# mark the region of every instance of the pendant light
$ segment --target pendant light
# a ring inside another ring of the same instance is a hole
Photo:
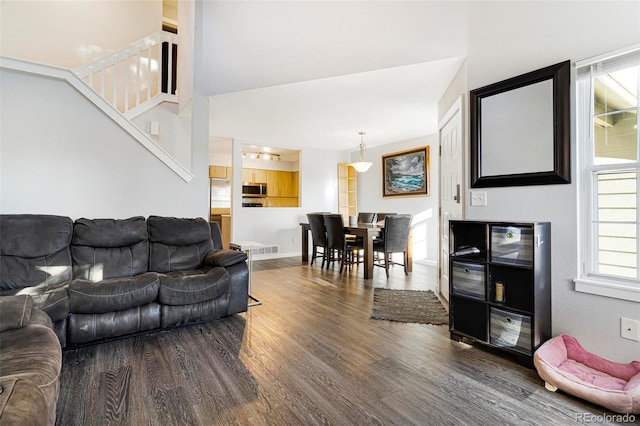
[[[363,141],[363,137],[366,132],[359,132],[361,139],[359,147],[359,161],[349,164],[358,172],[362,173],[367,171],[373,164],[372,162],[368,162],[364,161],[364,150],[365,146]]]

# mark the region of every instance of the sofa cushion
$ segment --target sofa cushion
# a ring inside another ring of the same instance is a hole
[[[52,329],[46,326],[35,324],[31,324],[22,328],[6,331],[0,334],[0,344],[2,349],[0,353],[0,375],[4,376],[11,375],[21,375],[25,377],[29,377],[40,386],[52,386],[59,376],[61,370],[62,354],[60,345],[56,336]]]
[[[156,329],[160,327],[160,306],[156,303],[151,303],[146,305],[135,307],[130,309],[99,314],[71,314],[68,323],[68,343],[73,345],[126,335],[134,333]]]
[[[49,420],[49,409],[44,395],[36,383],[28,379],[19,377],[0,377],[0,384],[2,391],[0,394],[0,424],[5,425],[52,425],[55,423]]]
[[[35,291],[33,292],[29,292],[34,301],[34,306],[48,314],[52,321],[55,322],[63,320],[67,317],[70,311],[68,289],[68,283],[63,286],[50,289],[44,292]]]
[[[56,285],[71,280],[71,260],[69,248],[73,227],[73,221],[67,217],[47,215],[0,215],[0,228],[2,235],[0,242],[0,291],[36,286],[47,287]]]
[[[226,295],[216,299],[194,304],[177,306],[171,305],[161,305],[161,327],[165,328],[218,319],[224,316],[228,315],[228,309],[229,299]]]
[[[74,314],[78,313],[85,314],[96,314],[124,310],[154,302],[158,295],[159,282],[158,273],[148,272],[133,277],[113,278],[96,282],[81,279],[72,281],[69,287],[70,311]]]
[[[160,275],[159,302],[164,305],[185,305],[203,302],[215,299],[223,295],[229,291],[230,282],[230,278],[226,269],[222,268],[212,268],[212,269],[172,272],[166,275]]]
[[[52,329],[46,326],[34,324],[30,324],[22,328],[6,331],[0,334],[0,375],[3,381],[14,378],[21,379],[27,379],[33,382],[42,393],[48,411],[47,416],[49,421],[42,424],[53,424],[55,419],[56,402],[58,397],[59,383],[62,361],[62,352],[60,344],[56,335]],[[0,424],[5,424],[4,419]]]
[[[40,325],[49,328],[53,329],[53,323],[50,317],[40,309],[33,307],[31,313],[29,323],[31,325]]]
[[[10,296],[0,297],[0,333],[9,330],[22,328],[30,322],[31,313],[33,304],[33,300],[28,295],[24,295],[20,296]]]
[[[245,252],[234,250],[227,250],[223,249],[215,252],[211,253],[206,257],[205,262],[206,266],[216,266],[227,267],[243,262],[247,261],[247,255]]]
[[[127,219],[79,219],[75,221],[71,249],[74,278],[78,278],[96,281],[111,278],[137,275],[148,271],[148,239],[146,223],[144,217],[134,217]]]
[[[33,300],[33,306],[45,312],[50,317],[53,322],[59,321],[65,319],[69,313],[69,299],[67,289],[68,283],[50,288],[37,286],[0,292],[0,297],[15,295],[29,295]]]
[[[150,216],[147,221],[149,234],[150,248],[149,270],[162,273],[197,269],[202,266],[205,258],[213,249],[209,223],[201,218],[189,219],[168,217]]]

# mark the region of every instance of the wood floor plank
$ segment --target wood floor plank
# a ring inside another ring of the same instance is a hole
[[[337,268],[323,269],[301,263],[298,257],[253,262],[252,294],[264,303],[245,313],[216,321],[65,351],[58,408],[58,425],[114,424],[131,425],[471,425],[499,424],[504,425],[575,424],[578,413],[602,414],[608,411],[565,394],[547,392],[536,372],[518,364],[515,359],[485,347],[450,341],[447,326],[400,323],[370,319],[374,287],[421,290],[434,288],[434,269],[415,263],[413,273],[406,277],[401,267],[393,267],[388,281],[383,269],[375,268],[373,280],[362,280],[363,268],[353,268],[340,276]]]

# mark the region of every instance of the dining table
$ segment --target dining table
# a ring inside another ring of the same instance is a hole
[[[361,237],[364,243],[363,249],[364,253],[364,279],[373,279],[374,257],[373,243],[375,237],[382,235],[384,227],[376,224],[360,223],[353,226],[344,226],[345,234],[354,235],[357,237]],[[302,263],[309,263],[309,236],[311,228],[309,223],[301,222],[301,237]],[[412,272],[412,240],[410,232],[407,247],[407,271]]]

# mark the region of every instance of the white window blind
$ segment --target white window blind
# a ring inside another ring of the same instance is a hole
[[[591,61],[587,61],[577,64],[577,133],[579,150],[581,211],[581,276],[576,282],[576,289],[621,298],[640,301],[640,248],[639,181],[638,92],[640,77],[640,50],[636,48]]]

